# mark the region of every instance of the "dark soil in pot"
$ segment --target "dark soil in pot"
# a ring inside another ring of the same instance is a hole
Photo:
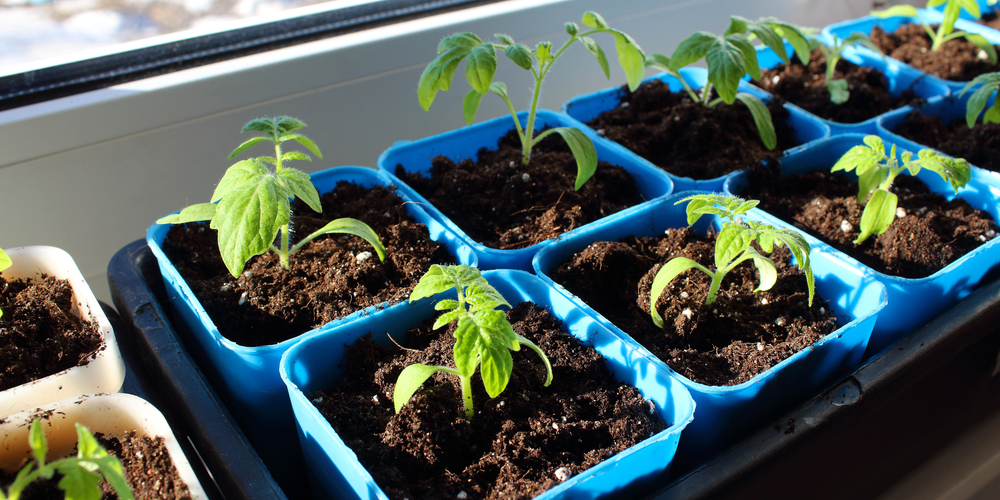
[[[938,51],[931,51],[932,42],[923,27],[917,23],[901,25],[894,33],[887,33],[876,25],[869,37],[886,55],[906,63],[921,71],[949,80],[962,82],[971,80],[980,74],[1000,71],[1000,65],[991,63],[988,59],[979,57],[981,49],[962,38],[949,41],[943,44]],[[931,27],[936,31],[938,24]]]
[[[836,321],[824,300],[817,295],[810,309],[808,305],[808,291],[804,273],[786,262],[790,256],[786,248],[772,255],[778,270],[778,281],[770,291],[752,293],[759,282],[755,266],[746,262],[726,275],[715,302],[709,306],[704,303],[712,280],[702,272],[688,271],[675,278],[656,303],[665,323],[665,329],[655,327],[649,313],[650,288],[653,278],[663,263],[677,256],[688,257],[714,269],[714,237],[701,237],[690,228],[677,228],[655,238],[629,236],[619,242],[597,242],[575,255],[550,273],[551,278],[579,297],[680,374],[693,381],[708,385],[723,386],[743,383],[802,349],[808,347],[837,328]]]
[[[0,390],[6,390],[28,382],[49,376],[72,367],[86,365],[104,346],[99,326],[94,322],[76,317],[72,288],[68,281],[42,275],[42,280],[6,280],[0,277],[0,310],[4,311],[0,319],[0,365],[4,369],[0,373]]]
[[[474,240],[492,248],[505,249],[525,248],[644,201],[633,179],[623,168],[599,161],[595,175],[584,184],[578,192],[574,190],[577,169],[574,157],[558,133],[549,136],[533,148],[529,165],[522,165],[521,142],[513,129],[498,141],[498,149],[480,148],[476,161],[467,159],[457,163],[443,156],[433,158],[429,178],[417,173],[408,173],[403,165],[396,165],[395,175],[415,189]]]
[[[989,214],[972,208],[968,203],[958,197],[949,202],[942,196],[932,192],[919,180],[908,175],[897,177],[891,190],[899,197],[896,220],[884,234],[871,237],[859,246],[852,244],[860,233],[860,219],[864,206],[857,201],[857,179],[824,171],[813,171],[806,174],[777,178],[770,172],[752,176],[743,196],[762,200],[759,207],[806,230],[869,267],[885,274],[907,278],[923,278],[931,275],[996,236],[997,225]]]
[[[644,83],[632,94],[624,86],[620,91],[621,104],[590,121],[588,125],[606,137],[615,141],[673,175],[699,180],[715,178],[766,161],[777,159],[783,151],[799,144],[794,138],[794,130],[786,121],[789,112],[783,108],[781,99],[772,99],[767,105],[776,128],[778,143],[774,151],[767,150],[761,141],[750,111],[738,101],[732,105],[720,104],[711,108],[693,102],[685,92],[671,92],[669,86],[660,80],[651,80]]]
[[[793,58],[790,66],[782,63],[771,69],[762,71],[762,80],[752,82],[758,86],[822,118],[840,123],[858,123],[904,105],[920,105],[924,99],[915,98],[912,91],[906,91],[896,99],[890,96],[888,83],[883,74],[876,69],[857,65],[843,59],[838,61],[834,77],[847,80],[850,94],[848,101],[839,105],[830,101],[830,94],[825,83],[826,62],[821,50],[812,50],[809,65],[803,65],[798,58]]]
[[[182,480],[170,458],[162,437],[136,436],[135,431],[128,431],[123,440],[113,437],[108,438],[99,433],[95,435],[100,443],[111,455],[115,456],[121,461],[125,478],[137,500],[183,500],[192,498],[187,486]],[[34,482],[23,491],[21,498],[25,500],[63,500],[64,492],[57,487],[62,475],[56,474],[53,478]],[[105,480],[100,485],[103,495],[101,500],[115,500],[119,498],[112,487]],[[5,492],[14,479],[15,474],[0,471],[0,482]]]
[[[919,144],[933,148],[952,156],[967,159],[972,165],[1000,173],[1000,124],[990,124],[978,123],[970,130],[963,118],[955,119],[945,126],[940,118],[924,115],[916,110],[907,115],[905,119],[896,126],[894,132]]]
[[[529,499],[562,482],[557,477],[571,477],[666,428],[637,389],[614,380],[599,353],[563,332],[560,323],[534,304],[522,303],[507,314],[514,330],[539,345],[552,361],[554,377],[550,387],[543,387],[545,368],[537,354],[526,347],[513,353],[513,372],[508,386],[497,398],[488,399],[478,373],[473,378],[475,417],[471,422],[465,420],[458,377],[438,373],[420,389],[398,415],[394,415],[392,397],[395,381],[404,367],[416,362],[434,365],[452,365],[453,327],[432,331],[429,323],[411,330],[401,349],[383,347],[361,338],[347,355],[346,377],[341,386],[309,396],[390,498],[454,500],[463,490],[469,499]]]
[[[242,345],[251,346],[275,344],[367,307],[386,302],[399,302],[407,299],[412,288],[432,263],[455,263],[445,246],[430,239],[426,226],[416,222],[405,210],[402,199],[391,190],[378,186],[368,189],[342,181],[334,190],[321,196],[323,211],[320,215],[296,200],[292,208],[292,244],[298,236],[306,236],[335,218],[350,217],[363,221],[375,230],[387,251],[386,261],[381,263],[370,245],[358,237],[339,235],[320,236],[290,256],[290,269],[281,268],[277,254],[270,252],[252,259],[238,278],[230,276],[219,254],[216,231],[209,229],[207,224],[178,225],[171,228],[163,245],[164,250],[224,336]]]
[[[1000,14],[995,6],[992,11],[982,11],[982,18],[978,22],[996,30],[1000,30]]]

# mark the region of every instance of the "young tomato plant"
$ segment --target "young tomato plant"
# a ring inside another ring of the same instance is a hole
[[[833,37],[834,46],[827,46],[814,38],[810,40],[810,49],[818,49],[823,54],[826,64],[825,83],[830,94],[830,101],[838,105],[847,101],[850,95],[847,80],[834,78],[835,67],[841,58],[843,50],[851,46],[863,46],[881,55],[882,51],[865,34],[858,32],[853,32],[846,38]]]
[[[966,111],[966,121],[969,128],[973,128],[980,114],[986,107],[987,102],[991,95],[1000,89],[1000,73],[987,73],[979,76],[967,83],[958,96],[964,95],[967,91],[976,86],[982,84],[970,97],[967,102]],[[1000,99],[995,99],[993,105],[986,112],[983,117],[983,123],[1000,123]]]
[[[655,307],[659,297],[673,279],[683,272],[693,268],[706,273],[712,280],[705,304],[713,304],[724,276],[745,261],[752,260],[758,270],[760,283],[756,291],[768,290],[777,282],[777,270],[772,260],[758,252],[752,245],[755,241],[765,253],[771,253],[775,246],[787,245],[799,266],[805,273],[809,292],[809,305],[812,305],[814,293],[814,278],[809,259],[810,245],[798,232],[752,221],[743,221],[741,217],[758,204],[758,200],[745,200],[735,197],[716,194],[700,194],[686,197],[675,204],[688,202],[686,209],[688,225],[692,225],[703,215],[716,215],[726,220],[716,238],[714,271],[689,258],[677,257],[664,264],[654,277],[651,289],[650,314],[655,325],[663,329],[665,323]]]
[[[39,419],[33,419],[29,432],[29,443],[34,461],[26,464],[18,473],[6,492],[0,491],[0,500],[17,500],[27,486],[37,479],[51,479],[56,471],[63,476],[57,486],[65,492],[65,499],[98,499],[103,496],[99,486],[102,477],[106,479],[121,500],[132,500],[134,497],[125,479],[120,461],[102,448],[90,431],[79,423],[75,424],[78,439],[76,456],[64,458],[47,464],[45,457],[48,451],[47,439]]]
[[[288,141],[296,141],[322,160],[322,154],[314,142],[296,131],[306,126],[301,120],[285,116],[280,117],[255,119],[244,126],[241,132],[256,131],[266,135],[253,137],[240,145],[229,155],[231,159],[261,142],[269,141],[274,144],[275,154],[241,161],[231,166],[217,186],[209,203],[201,203],[184,208],[180,213],[167,216],[157,220],[157,224],[177,224],[209,220],[211,229],[217,229],[220,253],[230,273],[237,278],[250,258],[271,250],[277,253],[284,268],[289,269],[289,255],[320,235],[334,233],[357,235],[373,246],[382,261],[385,257],[385,249],[375,232],[367,224],[352,218],[337,219],[289,247],[290,200],[298,197],[317,213],[322,211],[319,195],[308,174],[302,171],[284,166],[285,162],[295,160],[313,161],[306,153],[295,151],[282,152],[282,144]],[[280,248],[273,246],[279,232],[281,236]],[[267,165],[275,166],[273,172]]]
[[[537,107],[543,81],[556,61],[570,46],[579,41],[595,56],[606,77],[610,78],[609,65],[604,52],[591,35],[605,32],[612,35],[616,45],[619,63],[625,73],[630,89],[635,90],[643,77],[645,56],[634,40],[623,32],[609,28],[604,19],[596,13],[587,11],[583,16],[582,24],[593,29],[581,32],[575,23],[565,23],[564,30],[571,38],[554,52],[551,42],[541,42],[533,50],[503,34],[494,35],[500,43],[483,42],[477,35],[467,32],[454,34],[443,39],[438,46],[438,56],[424,69],[418,84],[418,102],[426,112],[431,106],[438,90],[448,91],[455,71],[462,60],[466,58],[466,77],[472,89],[463,99],[463,112],[466,123],[471,125],[483,96],[490,92],[499,96],[507,105],[522,145],[522,164],[529,164],[532,147],[552,133],[557,133],[565,140],[576,160],[578,169],[575,185],[577,191],[594,173],[598,162],[596,151],[590,139],[581,130],[571,127],[558,127],[534,136],[534,127]],[[531,72],[535,82],[526,124],[523,129],[503,82],[493,81],[497,64],[496,50],[502,50],[504,55],[521,68]]]
[[[864,138],[865,145],[856,146],[847,151],[832,167],[832,171],[855,171],[859,179],[858,202],[863,202],[868,197],[860,223],[861,232],[853,244],[859,245],[872,235],[880,235],[888,229],[896,217],[897,195],[889,191],[895,178],[906,169],[912,175],[917,175],[922,167],[935,172],[951,185],[956,192],[971,179],[971,170],[968,163],[964,159],[945,156],[931,149],[921,149],[916,160],[909,151],[903,151],[897,159],[896,147],[893,143],[888,156],[882,140],[878,136],[870,135]]]
[[[936,32],[929,26],[921,22],[916,8],[911,5],[896,5],[880,11],[872,11],[871,14],[881,18],[886,18],[899,16],[912,18],[920,22],[932,41],[931,51],[938,51],[944,43],[957,38],[964,38],[985,52],[991,63],[997,64],[997,56],[995,48],[986,38],[981,35],[954,29],[954,24],[959,18],[962,9],[964,9],[977,20],[981,17],[980,10],[976,0],[928,0],[926,7],[929,8],[944,5],[943,13],[944,17]]]
[[[798,27],[769,17],[754,21],[733,15],[729,28],[722,36],[703,31],[695,33],[679,45],[670,57],[660,54],[651,54],[647,59],[646,66],[665,71],[679,80],[692,100],[711,108],[722,102],[732,104],[738,99],[750,110],[762,141],[769,150],[773,150],[778,143],[770,113],[764,103],[750,93],[738,92],[738,84],[746,73],[759,81],[761,75],[755,47],[751,44],[751,37],[757,37],[787,64],[790,60],[782,41],[783,37],[789,41],[803,64],[809,64],[809,45],[806,37]],[[703,58],[708,66],[707,82],[700,96],[692,90],[680,75],[679,70]],[[719,98],[711,99],[713,89],[718,93]]]
[[[414,288],[409,298],[410,302],[452,289],[456,289],[457,299],[442,300],[435,305],[436,310],[447,311],[437,318],[433,326],[434,330],[457,321],[457,327],[454,333],[456,341],[453,351],[455,368],[417,364],[408,366],[399,374],[393,396],[396,414],[406,404],[417,389],[431,376],[439,371],[460,377],[466,419],[471,420],[474,414],[471,381],[477,367],[481,364],[481,376],[488,395],[493,398],[501,394],[508,384],[514,364],[509,350],[518,351],[522,344],[527,345],[541,357],[547,369],[546,387],[552,382],[552,369],[548,358],[537,345],[515,332],[502,311],[495,308],[510,305],[495,288],[490,285],[477,269],[462,265],[442,266],[433,264]]]
[[[8,268],[12,265],[12,261],[7,253],[0,248],[0,272]],[[0,316],[1,318],[3,313],[0,309]]]

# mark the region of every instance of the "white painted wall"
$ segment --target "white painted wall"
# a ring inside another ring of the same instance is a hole
[[[460,102],[468,84],[458,78],[451,92],[439,93],[431,112],[424,112],[416,102],[416,83],[425,64],[434,57],[438,40],[456,31],[469,31],[485,36],[500,32],[532,45],[541,40],[564,41],[563,22],[578,21],[585,10],[600,12],[612,26],[631,34],[646,51],[670,53],[679,42],[695,30],[723,31],[734,13],[750,18],[772,15],[793,23],[817,27],[868,13],[871,0],[512,0],[296,46],[0,113],[0,211],[3,215],[0,248],[43,243],[60,247],[72,254],[100,300],[110,302],[105,273],[110,257],[121,247],[145,236],[145,229],[159,217],[192,203],[207,201],[229,163],[225,156],[244,139],[237,133],[245,122],[258,116],[285,114],[297,116],[311,125],[303,131],[318,143],[326,158],[300,167],[310,172],[339,165],[374,166],[378,155],[398,139],[417,139],[462,126]],[[556,110],[573,95],[625,83],[616,65],[612,40],[598,39],[612,59],[613,74],[609,83],[584,47],[574,47],[563,56],[546,81],[540,106]],[[513,102],[528,104],[530,76],[503,58],[497,77],[507,83]],[[479,114],[481,121],[506,113],[498,98],[486,97]]]

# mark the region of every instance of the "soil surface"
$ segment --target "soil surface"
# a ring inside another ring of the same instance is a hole
[[[964,116],[954,120],[945,126],[940,118],[924,115],[917,111],[913,111],[892,131],[919,144],[933,148],[952,156],[965,159],[975,166],[1000,173],[1000,124],[986,124],[979,122],[971,129],[967,126]]]
[[[982,10],[982,18],[978,22],[996,30],[1000,30],[1000,15],[998,12],[997,7],[993,7],[993,11]]]
[[[0,390],[6,390],[22,384],[48,376],[70,368],[88,363],[104,346],[98,323],[76,317],[72,288],[68,281],[42,275],[42,280],[7,280],[0,278],[0,336],[3,340],[0,344]]]
[[[112,455],[118,457],[122,464],[125,478],[137,500],[185,500],[191,498],[189,489],[179,475],[164,444],[162,437],[136,436],[135,431],[128,431],[123,441],[115,437],[107,438],[99,433],[95,435],[102,446]],[[21,498],[25,500],[63,500],[64,492],[58,488],[58,483],[62,476],[58,473],[50,480],[39,480],[32,483],[23,492]],[[115,500],[119,498],[112,487],[103,479],[100,485],[103,495],[101,500]],[[14,479],[16,474],[0,471],[0,480],[5,492]]]
[[[324,215],[315,213],[298,200],[292,206],[293,241],[310,234],[335,218],[350,217],[363,221],[375,230],[387,251],[385,263],[380,261],[370,245],[359,237],[343,235],[326,235],[315,239],[290,256],[290,270],[283,269],[273,251],[251,259],[238,279],[230,275],[219,254],[216,231],[201,223],[173,226],[163,244],[164,251],[191,288],[223,336],[245,346],[258,346],[278,343],[364,308],[386,302],[395,303],[407,299],[412,288],[432,263],[455,263],[445,246],[430,239],[426,226],[417,222],[407,213],[399,196],[384,187],[362,188],[353,183],[343,182],[321,197]]]
[[[772,256],[778,270],[778,282],[768,291],[753,293],[759,282],[755,266],[745,262],[726,275],[713,305],[704,305],[712,279],[695,269],[683,273],[673,280],[661,296],[656,306],[664,319],[665,329],[655,327],[649,312],[650,289],[653,278],[663,264],[675,257],[684,256],[714,269],[714,236],[704,238],[688,227],[669,230],[656,238],[629,236],[619,242],[597,242],[577,253],[551,273],[551,277],[626,332],[680,374],[696,382],[716,386],[735,385],[745,382],[802,349],[811,345],[837,328],[836,320],[825,301],[817,295],[810,309],[808,305],[808,291],[805,275],[797,267],[787,264],[790,255],[784,247]]]
[[[606,137],[615,141],[672,174],[698,180],[715,178],[752,165],[779,158],[782,151],[798,145],[792,127],[787,123],[788,111],[783,108],[781,99],[773,99],[768,103],[779,141],[775,150],[769,152],[761,141],[750,111],[738,101],[732,105],[720,104],[711,108],[693,102],[685,92],[671,92],[668,85],[659,80],[646,81],[633,93],[628,92],[627,87],[620,88],[620,105],[590,121],[588,125]]]
[[[931,51],[932,41],[919,23],[910,23],[902,26],[893,33],[887,33],[876,25],[869,37],[886,55],[906,63],[921,71],[949,80],[962,82],[971,80],[981,74],[1000,71],[1000,65],[991,63],[988,59],[979,57],[981,49],[962,38],[949,41],[943,44],[938,51]],[[931,27],[936,31],[938,24]]]
[[[574,157],[560,136],[552,134],[533,148],[529,165],[522,165],[521,143],[513,129],[498,141],[498,149],[480,148],[476,161],[467,159],[457,163],[443,156],[433,157],[429,177],[407,172],[404,165],[396,165],[395,175],[411,186],[476,241],[492,248],[503,249],[525,248],[644,201],[634,180],[623,168],[599,161],[595,175],[584,184],[578,192],[574,190],[577,169]]]
[[[899,197],[896,220],[884,234],[871,237],[859,246],[852,244],[860,233],[860,219],[864,206],[858,203],[856,179],[823,171],[814,171],[804,175],[793,175],[776,179],[770,173],[751,176],[751,182],[744,191],[744,197],[762,200],[759,207],[802,228],[873,269],[886,274],[908,278],[921,278],[929,276],[995,236],[997,226],[989,214],[972,208],[967,202],[959,198],[950,201],[930,191],[921,181],[907,175],[897,177],[891,189]]]
[[[762,80],[753,83],[791,103],[825,119],[840,123],[859,123],[906,104],[917,105],[924,103],[923,99],[915,98],[912,91],[907,91],[895,98],[890,96],[888,83],[881,72],[873,68],[859,66],[843,59],[838,60],[834,78],[847,80],[850,94],[848,101],[839,105],[830,101],[830,95],[825,82],[826,62],[822,52],[817,49],[811,52],[809,65],[803,65],[799,59],[793,57],[790,66],[782,63],[772,69],[762,71]]]
[[[433,365],[452,365],[453,327],[432,331],[429,323],[410,331],[402,345],[408,350],[377,345],[364,338],[355,343],[347,356],[346,379],[341,386],[309,396],[391,499],[525,499],[533,497],[605,459],[667,428],[638,390],[615,380],[594,348],[582,345],[563,332],[560,323],[539,307],[523,302],[507,314],[514,330],[539,345],[551,360],[554,377],[550,387],[543,387],[546,371],[538,355],[527,347],[513,353],[513,374],[503,394],[489,400],[477,370],[472,383],[476,416],[470,423],[464,418],[458,377],[437,373],[395,416],[392,399],[395,381],[404,367],[416,362]]]

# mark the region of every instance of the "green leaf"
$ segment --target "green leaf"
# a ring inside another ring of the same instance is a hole
[[[717,237],[715,248],[715,264],[717,270],[725,269],[730,263],[748,249],[752,240],[751,236],[741,224],[726,222]]]
[[[855,46],[860,45],[876,53],[884,56],[884,55],[880,48],[873,42],[870,39],[866,34],[859,32],[852,32],[843,41],[841,46]]]
[[[224,262],[233,277],[239,276],[248,260],[267,251],[275,239],[280,228],[289,222],[290,210],[288,198],[291,194],[278,183],[276,177],[265,176],[255,185],[248,185],[241,189],[231,192],[220,201],[217,207],[216,217],[211,222],[218,231],[219,249]]]
[[[506,349],[517,351],[521,348],[517,340],[517,335],[508,321],[504,312],[497,310],[479,310],[472,316],[479,326],[481,335],[486,339],[498,346],[502,346]]]
[[[870,168],[860,175],[858,180],[859,188],[857,197],[858,203],[864,203],[865,200],[871,192],[878,188],[882,181],[884,176],[883,170],[879,168]]]
[[[512,357],[508,348],[496,342],[490,342],[482,352],[480,371],[483,382],[488,395],[493,399],[502,393],[508,384],[513,367],[513,362]]]
[[[325,234],[348,234],[360,237],[370,244],[376,252],[379,257],[380,261],[384,261],[386,254],[386,250],[375,231],[365,223],[353,218],[340,218],[332,221],[308,236],[306,240],[311,240],[316,237]]]
[[[777,144],[777,138],[770,113],[766,105],[756,97],[751,94],[740,92],[735,97],[745,104],[750,111],[752,115],[762,141],[768,150],[774,150]]]
[[[322,207],[318,192],[313,184],[310,176],[304,172],[296,169],[289,168],[285,168],[277,173],[277,177],[283,182],[290,192],[307,204],[311,209],[318,213],[322,213]]]
[[[730,16],[730,25],[724,33],[724,35],[737,34],[744,34],[748,32],[748,27],[751,21],[741,16]]]
[[[475,34],[467,33],[457,33],[444,38],[439,45],[438,50],[439,55],[424,69],[418,84],[418,102],[425,111],[430,109],[438,90],[447,91],[450,87],[453,76],[458,64],[476,47],[483,43]]]
[[[403,369],[396,381],[393,394],[393,399],[395,411],[398,414],[403,406],[407,403],[419,387],[429,378],[438,371],[448,371],[442,369],[442,367],[419,364],[410,365]]]
[[[598,160],[597,152],[591,140],[581,130],[571,127],[559,127],[552,130],[563,138],[576,160],[577,166],[577,173],[574,190],[579,190],[593,175],[596,171]]]
[[[739,49],[742,53],[743,60],[746,70],[745,74],[749,74],[751,78],[759,80],[761,77],[760,69],[757,60],[756,48],[742,35],[733,35],[729,37],[726,37],[726,41]]]
[[[504,49],[504,54],[507,57],[517,65],[526,70],[531,70],[532,66],[531,49],[526,45],[521,43],[509,46]]]
[[[583,25],[594,28],[605,29],[609,28],[606,22],[600,15],[595,12],[591,11],[585,12],[581,21]]]
[[[541,42],[535,47],[537,48],[533,51],[540,67],[543,66],[552,59],[551,48],[551,42]]]
[[[116,457],[109,456],[95,461],[98,465],[100,472],[116,492],[120,500],[134,500],[134,496],[131,491],[129,485],[124,477],[122,466],[120,462]]]
[[[646,56],[645,67],[652,69],[657,69],[670,72],[670,58],[662,54],[656,53]]]
[[[588,37],[581,37],[580,40],[590,53],[594,55],[606,77],[610,79],[610,68],[605,54],[599,45],[592,39]]]
[[[211,220],[215,216],[217,205],[210,203],[203,203],[189,206],[183,209],[178,213],[169,215],[161,218],[156,221],[157,224],[181,224],[185,223]]]
[[[752,259],[755,266],[757,268],[760,282],[758,287],[753,292],[765,291],[771,289],[777,280],[777,271],[774,263],[768,258],[760,254],[752,247],[748,247],[746,251],[748,258]]]
[[[58,487],[65,491],[65,500],[100,500],[102,496],[101,490],[98,486],[101,480],[101,476],[85,469],[74,463],[67,463],[65,466],[59,467],[59,472],[63,475],[62,479],[58,482]]]
[[[977,19],[981,18],[981,12],[978,4],[976,0],[958,0],[960,7],[965,9],[973,18]]]
[[[503,45],[508,46],[514,45],[515,41],[509,36],[505,34],[494,34],[494,37],[498,39]]]
[[[470,305],[469,312],[474,313],[484,310],[491,310],[501,306],[511,306],[502,295],[491,285],[485,279],[480,277],[468,285],[466,291],[466,302]]]
[[[458,287],[464,287],[481,277],[479,270],[472,267],[463,265],[445,266],[434,264],[420,279],[417,284],[411,292],[409,300],[410,302],[434,295]]]
[[[674,72],[705,57],[719,38],[709,32],[696,32],[680,43],[670,58],[670,70]]]
[[[914,162],[923,167],[936,173],[952,186],[953,190],[957,193],[958,189],[966,185],[971,179],[971,168],[966,160],[961,158],[954,158],[943,155],[931,149],[921,149],[918,154],[919,159]]]
[[[466,315],[459,318],[457,327],[453,334],[456,340],[453,350],[453,356],[457,371],[462,377],[471,377],[480,362],[480,358],[477,345],[480,341],[480,329],[478,324],[470,317]]]
[[[575,36],[579,32],[579,28],[577,24],[572,22],[566,22],[564,25],[565,32],[571,36]]]
[[[994,91],[1000,89],[1000,73],[989,73],[978,76],[964,86],[959,95],[960,96],[977,85],[982,85],[970,96],[966,106],[966,121],[969,128],[973,128],[976,122]]]
[[[738,85],[742,78],[747,73],[747,69],[744,58],[744,52],[728,39],[717,39],[711,46],[705,57],[708,68],[708,82],[714,84],[719,95],[727,104],[731,104],[735,101]]]
[[[748,31],[761,40],[766,46],[771,48],[778,57],[787,64],[790,62],[781,36],[770,23],[765,21],[761,22],[747,22],[745,32]]]
[[[994,45],[987,40],[984,36],[972,33],[965,33],[964,37],[971,43],[986,52],[988,58],[991,64],[997,64],[997,53]]]
[[[861,232],[853,244],[858,245],[865,241],[869,236],[882,234],[887,230],[894,220],[898,198],[896,194],[880,189],[874,192],[865,207],[862,216],[860,224]]]
[[[656,304],[660,296],[670,282],[677,276],[683,272],[693,268],[701,270],[710,276],[714,276],[708,269],[695,261],[684,257],[676,257],[665,264],[661,267],[655,276],[651,288],[650,311],[651,317],[655,325],[660,328],[664,327],[663,319],[656,309]]]
[[[459,301],[452,299],[444,299],[435,304],[435,310],[441,311],[442,310],[446,310],[455,309],[459,307]]]
[[[917,8],[911,5],[896,5],[880,11],[871,11],[870,14],[880,18],[903,17],[914,18],[918,18]]]
[[[10,267],[13,262],[9,256],[4,250],[0,249],[0,272]]]
[[[494,47],[492,43],[482,43],[471,50],[468,55],[466,61],[466,76],[469,83],[478,93],[483,94],[488,92],[493,80],[496,69],[497,63]]]
[[[885,155],[883,146],[875,148],[868,146],[857,145],[853,147],[844,154],[832,167],[831,172],[841,171],[839,170],[849,171],[857,169],[859,175],[876,166],[882,161],[888,159]]]
[[[777,32],[787,40],[792,46],[803,65],[808,65],[810,58],[810,38],[797,26],[779,21],[773,18],[766,18],[767,23],[775,28]]]
[[[444,313],[436,319],[431,329],[438,329],[451,323],[461,317],[464,311],[457,309]]]
[[[214,203],[220,200],[231,192],[243,189],[248,186],[252,186],[258,184],[262,178],[269,175],[268,168],[262,163],[254,159],[249,159],[238,162],[229,167],[217,186],[210,201]]]
[[[483,95],[474,89],[471,89],[465,96],[462,103],[464,120],[467,125],[471,125],[474,123],[476,115],[482,99]]]
[[[835,104],[842,104],[848,100],[850,95],[848,82],[844,79],[834,79],[832,80],[827,80],[826,85],[830,95],[830,100]]]
[[[300,134],[284,134],[278,139],[282,142],[293,140],[297,142],[315,155],[320,159],[322,159],[323,155],[316,144],[312,140],[305,136]]]
[[[638,45],[631,37],[624,33],[614,30],[610,30],[614,38],[618,56],[618,61],[625,74],[630,91],[635,91],[641,83],[645,68],[645,57],[641,49]]]
[[[507,90],[506,85],[502,82],[495,82],[490,86],[490,91],[502,98],[505,102],[509,102],[509,98],[507,94]]]
[[[45,464],[45,459],[48,452],[48,445],[46,436],[39,418],[34,418],[31,423],[29,434],[29,445],[35,459],[40,465]]]
[[[282,154],[281,158],[282,162],[289,161],[307,161],[311,162],[312,158],[304,153],[296,151],[290,151]]]
[[[235,149],[230,154],[227,159],[231,159],[261,142],[267,141],[270,139],[266,137],[257,136],[247,140],[241,144]]]
[[[983,122],[989,124],[996,123],[1000,123],[1000,100],[994,102],[994,106],[987,110],[984,115]]]

